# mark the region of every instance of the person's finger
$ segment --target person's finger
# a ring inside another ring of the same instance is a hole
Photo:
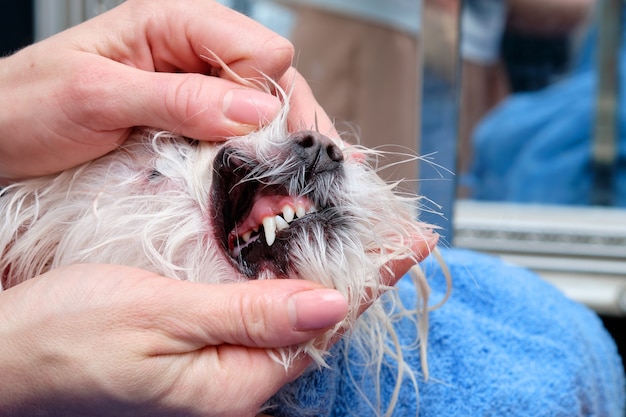
[[[410,268],[424,259],[433,251],[439,239],[439,235],[431,229],[424,225],[423,233],[419,235],[413,236],[409,245],[414,256],[391,260],[382,271],[382,282],[386,285],[392,286],[409,271]]]
[[[59,298],[67,297],[67,292],[90,294],[81,300],[85,310],[96,311],[108,305],[112,314],[98,318],[98,323],[107,323],[116,319],[118,331],[127,333],[127,338],[137,337],[137,345],[147,344],[145,355],[177,354],[224,344],[263,349],[287,347],[311,340],[345,318],[348,309],[347,300],[337,291],[307,280],[269,280],[224,284],[210,284],[179,281],[140,269],[116,265],[84,265],[80,264],[50,271],[36,279],[28,280],[8,290],[13,297],[28,289],[31,299],[54,297],[59,290]],[[65,306],[50,305],[41,310],[62,310]],[[84,325],[96,327],[93,318]],[[88,279],[96,270],[98,279]]]
[[[75,59],[82,68],[76,72],[83,74],[90,73],[88,79],[77,77],[72,85],[68,87],[75,100],[65,103],[66,107],[75,106],[67,112],[90,124],[88,128],[95,131],[107,131],[111,129],[128,128],[138,125],[144,125],[159,128],[196,139],[221,140],[231,136],[246,134],[271,121],[280,110],[281,104],[276,97],[221,78],[194,74],[148,72],[98,57],[85,64],[85,60]],[[86,106],[91,97],[100,97],[96,106]],[[98,79],[96,83],[89,80]]]
[[[242,86],[233,82],[214,77],[210,77],[194,74],[177,74],[153,73],[143,77],[144,97],[129,98],[128,104],[135,112],[129,121],[143,119],[143,123],[150,126],[158,127],[197,139],[217,140],[246,134],[269,123],[279,112],[281,104],[277,98],[269,94]],[[143,103],[144,112],[140,112]]]
[[[162,337],[147,354],[151,357],[170,360],[169,369],[178,375],[179,387],[198,387],[198,382],[207,379],[207,370],[211,370],[210,380],[222,381],[220,388],[228,398],[247,398],[241,405],[230,404],[224,415],[250,415],[285,384],[300,375],[312,361],[308,356],[302,355],[291,362],[288,368],[271,357],[269,348],[287,347],[311,340],[344,318],[347,313],[347,301],[336,291],[322,288],[318,285],[304,280],[269,280],[233,284],[211,285],[175,282],[175,291],[165,287],[160,290],[169,293],[168,299],[157,297],[160,302],[158,308],[167,311],[167,315],[152,316],[154,321],[143,323],[152,329],[159,329],[158,334]],[[198,402],[201,396],[207,403],[197,405],[220,415],[222,402],[215,403],[215,396],[201,395],[192,400]],[[184,404],[190,390],[178,391]],[[243,372],[247,373],[245,378],[234,378]],[[252,407],[239,410],[237,406]]]
[[[162,343],[155,343],[152,355],[182,353],[213,346],[225,344],[256,348],[275,348],[292,346],[311,340],[345,318],[348,309],[347,300],[337,291],[303,280],[250,281],[242,284],[230,284],[212,285],[173,281],[159,283],[160,291],[168,297],[154,297],[162,302],[157,306],[152,306],[155,312],[167,312],[167,314],[153,314],[148,327],[161,329]]]
[[[278,364],[272,361],[267,355],[266,351],[255,349],[242,349],[236,348],[222,351],[219,356],[223,369],[232,369],[241,366],[255,370],[244,383],[230,389],[231,394],[233,389],[242,395],[247,395],[256,403],[261,404],[284,384],[301,374],[310,362],[310,358],[304,358],[295,361],[291,367],[282,374]],[[428,229],[424,229],[424,233],[413,237],[409,243],[414,256],[390,261],[382,271],[383,281],[386,285],[393,285],[417,262],[422,260],[431,253],[438,241],[438,235]],[[212,351],[205,351],[203,359],[212,361],[216,353]],[[340,330],[332,339],[332,343],[336,342],[344,331]],[[316,311],[326,310],[328,306],[322,303],[317,306]],[[368,307],[367,302],[361,306],[361,313]],[[261,376],[273,374],[274,378],[268,379]],[[300,281],[289,281],[297,284]],[[243,309],[252,312],[253,309]],[[267,333],[263,330],[260,334]],[[267,325],[266,319],[263,325]]]

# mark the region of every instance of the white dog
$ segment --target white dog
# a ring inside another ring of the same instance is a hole
[[[374,151],[333,141],[317,131],[286,132],[287,103],[280,116],[268,126],[245,137],[234,138],[220,144],[190,140],[169,133],[140,128],[121,148],[96,160],[57,175],[27,180],[0,190],[0,269],[4,289],[56,267],[76,263],[109,263],[137,267],[182,280],[218,283],[256,279],[307,278],[339,290],[350,300],[351,308],[347,320],[320,340],[277,354],[276,359],[286,364],[303,350],[321,364],[330,338],[339,327],[350,328],[347,338],[363,346],[374,368],[389,349],[390,315],[377,302],[356,321],[361,303],[386,289],[381,283],[381,274],[389,261],[413,256],[410,249],[412,240],[431,229],[414,221],[416,199],[397,196],[363,159]],[[422,338],[422,353],[425,353],[427,283],[419,273],[416,280],[423,302],[413,313]],[[392,353],[404,366],[398,345]],[[399,371],[398,376],[412,372],[409,368]],[[399,306],[394,306],[395,312],[408,313]]]

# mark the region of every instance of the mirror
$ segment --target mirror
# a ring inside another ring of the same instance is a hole
[[[467,1],[462,26],[464,41],[460,56],[463,61],[459,141],[461,149],[458,170],[460,177],[459,196],[488,201],[586,206],[591,205],[614,205],[619,203],[617,191],[608,189],[615,158],[616,112],[616,56],[619,46],[620,1],[606,1],[599,3],[597,16],[595,0],[560,1],[550,0],[540,3],[527,0],[513,0],[506,2],[492,1]]]
[[[619,0],[544,1],[540,2],[511,0],[506,11],[495,11],[494,1],[466,1],[462,13],[460,58],[462,62],[459,113],[459,147],[457,171],[458,186],[454,220],[454,245],[498,254],[511,262],[530,267],[558,286],[569,296],[609,315],[624,315],[626,311],[626,195],[623,191],[623,158],[620,154],[620,137],[626,133],[621,127],[623,107],[620,103],[620,61],[623,1]],[[471,43],[479,39],[486,45],[491,45],[484,32],[476,32],[476,28],[492,28],[490,34],[499,33],[500,47],[481,58]],[[472,24],[478,13],[488,14],[490,6],[493,17],[500,13],[500,28],[488,19],[481,24]],[[560,13],[543,14],[547,5],[562,8]]]

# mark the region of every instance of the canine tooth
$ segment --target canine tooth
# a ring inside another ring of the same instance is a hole
[[[309,214],[317,212],[317,208],[315,206],[311,206],[306,210],[306,214]]]
[[[306,209],[301,205],[297,205],[296,207],[295,214],[297,218],[300,218],[305,216],[306,214]]]
[[[242,238],[244,242],[248,243],[250,239],[252,234],[252,231],[249,231],[245,233],[240,237]]]
[[[289,227],[289,223],[282,217],[280,215],[276,215],[274,219],[275,219],[277,230],[280,231],[285,229]]]
[[[295,211],[294,210],[291,206],[287,205],[284,208],[283,206],[282,212],[284,219],[289,223],[293,221],[295,215]]]
[[[276,234],[276,230],[277,226],[275,217],[267,217],[263,219],[263,225],[265,232],[266,241],[268,246],[270,246],[274,243]]]

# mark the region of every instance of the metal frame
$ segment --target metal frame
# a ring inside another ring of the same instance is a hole
[[[455,233],[455,246],[495,254],[512,263],[530,268],[562,290],[565,294],[603,314],[621,316],[626,316],[626,211],[622,209],[595,207],[576,207],[490,203],[467,201],[459,201],[456,205],[456,213],[454,221]]]

